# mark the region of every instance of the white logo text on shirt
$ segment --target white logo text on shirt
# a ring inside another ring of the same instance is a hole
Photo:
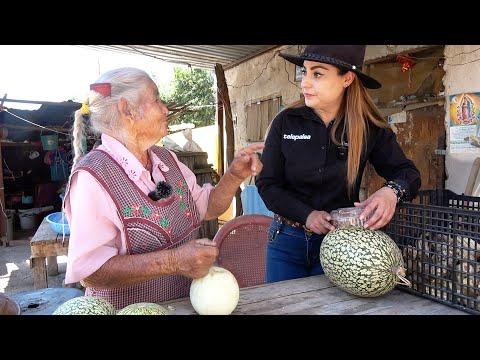
[[[296,141],[297,140],[309,140],[311,139],[311,135],[302,134],[300,135],[288,134],[284,134],[283,137],[284,139],[288,139]]]

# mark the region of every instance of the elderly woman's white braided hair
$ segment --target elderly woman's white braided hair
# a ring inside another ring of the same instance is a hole
[[[121,134],[122,130],[119,124],[119,116],[117,104],[121,98],[125,98],[133,109],[140,113],[142,112],[143,96],[148,85],[152,80],[146,72],[135,68],[119,68],[105,73],[96,80],[95,84],[102,83],[110,84],[111,91],[109,96],[105,96],[98,92],[91,90],[85,103],[88,110],[88,115],[85,115],[85,106],[75,112],[75,118],[72,131],[74,155],[72,171],[79,160],[86,152],[86,139],[87,129],[96,134],[107,133],[114,136]]]

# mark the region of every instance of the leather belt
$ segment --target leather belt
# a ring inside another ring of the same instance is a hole
[[[311,235],[314,233],[304,225],[298,222],[296,222],[287,218],[284,217],[277,214],[274,214],[274,220],[292,227],[299,228],[304,230],[306,234]]]

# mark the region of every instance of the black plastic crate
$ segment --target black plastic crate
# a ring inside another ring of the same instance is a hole
[[[407,278],[413,283],[411,288],[400,287],[398,288],[445,304],[475,314],[480,314],[480,198],[456,194],[448,190],[427,190],[420,192],[414,202],[399,205],[392,220],[384,230],[392,237],[402,251],[407,271]]]
[[[441,189],[435,190],[426,190],[420,191],[417,197],[413,202],[422,204],[426,205],[430,205],[448,207],[453,207],[458,208],[464,210],[473,210],[480,211],[480,197],[476,197],[463,195],[459,195],[449,190]]]

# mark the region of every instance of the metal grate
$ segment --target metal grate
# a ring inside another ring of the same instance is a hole
[[[407,277],[412,283],[412,289],[402,289],[471,313],[480,314],[480,198],[456,194],[448,190],[427,190],[420,192],[417,199],[418,203],[406,203],[399,205],[395,214],[389,225],[385,228],[385,232],[390,235],[401,249],[407,270]]]

